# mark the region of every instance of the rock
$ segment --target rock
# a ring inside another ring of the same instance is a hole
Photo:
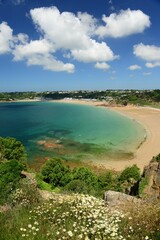
[[[147,196],[147,198],[151,198],[153,200],[160,200],[160,162],[155,161],[151,161],[149,165],[145,167],[143,174],[144,177],[147,178],[148,182],[148,184],[145,188],[143,192],[143,194]]]
[[[141,202],[141,200],[135,197],[128,195],[124,193],[113,191],[110,190],[104,193],[104,200],[107,204],[109,206],[113,206],[126,205],[124,204],[129,203],[140,204]]]

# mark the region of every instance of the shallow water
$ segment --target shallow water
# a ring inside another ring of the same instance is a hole
[[[104,159],[113,158],[115,159],[131,157],[135,151],[144,140],[145,132],[142,126],[135,121],[106,108],[94,107],[95,106],[80,105],[50,102],[39,102],[21,103],[0,103],[0,136],[6,137],[7,136],[15,137],[19,140],[23,142],[27,150],[29,162],[41,161],[44,157],[59,156],[64,159],[69,160],[78,161],[82,159],[87,159],[91,160],[103,158]]]

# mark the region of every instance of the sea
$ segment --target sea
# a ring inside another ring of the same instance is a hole
[[[57,157],[67,161],[71,161],[75,162],[84,161],[101,162],[101,160],[113,160],[117,161],[126,159],[127,160],[133,158],[134,154],[143,142],[145,140],[146,132],[144,128],[136,121],[107,108],[87,105],[57,102],[12,102],[8,103],[0,103],[0,137],[13,137],[21,141],[24,145],[26,149],[28,157],[28,163],[32,165],[43,164],[48,158]]]

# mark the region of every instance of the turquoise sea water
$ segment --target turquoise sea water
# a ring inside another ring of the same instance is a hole
[[[6,137],[7,136],[15,137],[23,142],[27,150],[29,161],[41,161],[41,158],[53,156],[60,156],[65,159],[70,160],[92,159],[125,158],[131,157],[132,153],[136,150],[143,141],[145,135],[145,131],[140,124],[135,121],[106,108],[95,107],[91,106],[49,102],[37,102],[21,103],[0,103],[0,136]],[[45,146],[46,143],[50,145]]]

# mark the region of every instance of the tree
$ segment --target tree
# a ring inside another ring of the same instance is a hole
[[[8,160],[16,160],[21,162],[25,162],[27,157],[27,155],[24,147],[22,143],[14,138],[9,137],[5,138],[0,137],[0,159],[1,161]]]
[[[78,167],[80,168],[75,168],[73,171],[73,179],[75,180],[77,179],[82,181],[88,185],[89,188],[90,186],[95,188],[96,187],[98,183],[98,179],[96,175],[96,174],[93,173],[90,169],[82,167]]]
[[[7,198],[12,191],[15,190],[15,189],[21,178],[21,172],[24,168],[23,164],[15,160],[11,160],[13,161],[5,161],[0,164],[0,204],[6,201],[7,199]]]
[[[79,193],[87,194],[88,192],[88,187],[86,183],[85,182],[78,179],[75,179],[71,181],[66,185],[65,189],[68,191]]]
[[[70,167],[65,167],[62,163],[60,159],[56,158],[54,158],[49,160],[48,160],[44,166],[42,167],[41,172],[42,179],[48,183],[52,184],[53,187],[60,186],[64,186],[72,179],[71,172],[69,168]]]

